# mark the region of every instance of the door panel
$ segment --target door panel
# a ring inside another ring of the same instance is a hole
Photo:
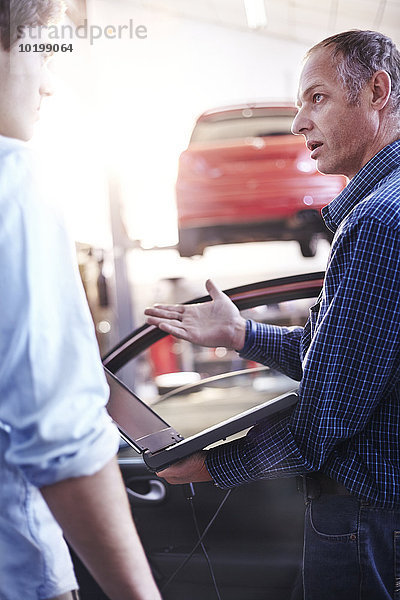
[[[204,541],[215,575],[222,600],[289,600],[292,586],[301,565],[302,548],[303,502],[293,479],[258,481],[238,488],[232,491]],[[172,486],[159,479],[160,485],[165,486],[165,495],[161,502],[148,502],[129,495],[132,513],[148,559],[164,600],[210,600],[217,598],[205,558],[199,548],[167,588],[162,588],[170,576],[185,559],[198,540],[189,503],[185,496],[187,491],[186,486]],[[203,483],[194,485],[195,491],[194,503],[201,532],[205,528],[226,494],[211,483]],[[159,480],[140,460],[135,459],[130,465],[126,460],[126,451],[120,466],[127,487],[141,494],[148,494],[149,482]],[[77,557],[73,556],[81,592],[82,600],[106,600],[107,598],[83,566]]]
[[[232,490],[206,537],[204,543],[213,567],[222,600],[289,600],[293,583],[300,569],[302,552],[303,498],[296,490],[295,479],[259,480]],[[163,590],[165,583],[192,550],[198,540],[188,495],[188,486],[172,486],[149,471],[142,459],[134,450],[125,446],[120,449],[119,460],[135,523],[164,600],[211,600],[217,597],[206,560],[199,547],[173,581]],[[282,385],[289,389],[296,387],[295,383],[276,374],[255,369],[252,373],[207,383],[203,381],[201,390],[191,389],[177,395],[172,394],[148,399],[155,409],[186,436],[203,428],[202,414],[218,422],[226,408],[236,413],[251,405],[282,393]],[[256,309],[255,319],[270,322],[274,311],[276,324],[290,325],[303,324],[306,317],[304,313],[298,323],[292,320],[294,313],[287,303],[293,300],[309,299],[305,313],[319,292],[324,273],[309,273],[235,288],[227,292],[241,310]],[[113,372],[117,372],[131,360],[140,356],[153,344],[166,335],[156,328],[144,325],[125,339],[104,358],[103,362]],[[194,504],[200,531],[204,530],[227,493],[211,483],[195,484]],[[81,586],[82,600],[104,600],[105,596],[75,557],[77,574]],[[212,372],[199,364],[205,365],[208,358],[194,349],[194,365],[197,371]]]
[[[294,479],[259,481],[234,489],[231,493],[205,539],[205,545],[214,569],[221,596],[225,600],[285,600],[289,598],[293,581],[300,567],[302,550],[303,504],[301,496],[297,493]],[[148,493],[150,483],[158,480],[165,488],[165,496],[161,501],[154,504],[129,496],[135,522],[160,589],[194,547],[198,539],[193,521],[191,508],[186,496],[189,492],[188,486],[171,486],[148,471],[143,462],[129,448],[120,452],[120,466],[127,486],[144,494]],[[163,600],[200,600],[216,598],[211,578],[205,558],[199,547],[189,562],[163,592]],[[201,532],[205,529],[227,492],[208,482],[194,485],[195,495],[193,500]]]

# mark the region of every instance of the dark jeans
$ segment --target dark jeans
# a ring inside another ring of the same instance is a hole
[[[303,574],[304,600],[400,600],[400,510],[388,510],[371,507],[351,496],[343,496],[323,494],[318,498],[306,502],[304,543]],[[301,586],[292,597],[301,598]]]

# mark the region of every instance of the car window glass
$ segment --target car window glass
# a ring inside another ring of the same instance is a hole
[[[291,126],[293,119],[293,115],[284,115],[256,116],[245,118],[244,117],[221,120],[204,120],[198,122],[193,132],[190,143],[209,142],[221,140],[238,139],[242,139],[248,137],[263,137],[273,135],[286,135],[291,133]]]
[[[204,348],[179,340],[175,340],[168,336],[155,344],[146,352],[149,374],[153,373],[152,384],[139,394],[143,400],[155,409],[160,416],[186,437],[194,434],[212,425],[297,387],[299,383],[274,370],[241,358],[236,352],[220,348]],[[302,326],[308,317],[308,311],[314,300],[306,299],[253,308],[242,312],[243,316],[262,322],[285,326]],[[167,365],[169,372],[175,365],[176,373],[166,372],[161,374],[163,364]],[[186,383],[183,387],[176,387]]]

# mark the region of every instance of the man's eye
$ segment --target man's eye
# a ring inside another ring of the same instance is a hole
[[[323,95],[319,93],[315,93],[317,94],[314,94],[312,99],[314,104],[320,103],[323,97]]]

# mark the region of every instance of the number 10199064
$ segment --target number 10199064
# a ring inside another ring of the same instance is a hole
[[[43,43],[35,44],[25,43],[23,44],[19,44],[19,52],[38,52],[42,53],[44,52],[48,53],[65,52],[72,52],[73,48],[72,44],[57,44]]]

